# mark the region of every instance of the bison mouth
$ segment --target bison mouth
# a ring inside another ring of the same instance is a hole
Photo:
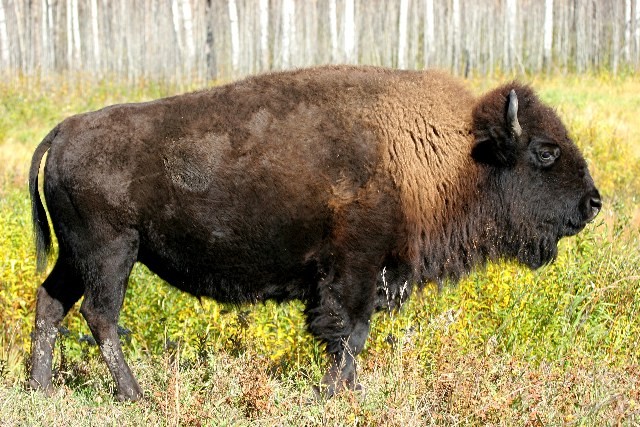
[[[516,245],[516,258],[522,263],[532,269],[537,269],[554,261],[557,256],[558,248],[558,243],[562,238],[576,235],[584,229],[588,223],[592,221],[598,213],[598,209],[592,209],[587,216],[578,212],[573,216],[560,221],[547,220],[542,222],[536,230],[533,235],[529,234],[529,239],[520,240]]]
[[[565,221],[563,228],[559,234],[559,237],[566,237],[575,235],[584,229],[586,225],[595,219],[600,210],[601,204],[599,199],[595,201],[592,198],[588,205],[584,208],[582,213],[579,215],[580,219],[571,218]]]
[[[594,220],[601,210],[602,204],[598,190],[594,188],[594,189],[583,196],[578,205],[578,211],[572,218],[568,218],[564,223],[563,228],[559,234],[559,237],[573,236],[583,230],[588,223]]]
[[[539,268],[554,261],[557,255],[557,245],[560,239],[575,235],[582,231],[586,226],[590,222],[597,216],[599,209],[593,209],[588,216],[577,215],[582,219],[574,218],[570,218],[555,227],[551,226],[551,222],[546,223],[550,228],[542,227],[548,232],[545,232],[539,229],[540,234],[527,244],[520,247],[517,258],[521,262],[533,269]]]
[[[565,224],[560,234],[559,238],[572,236],[575,235],[584,229],[588,222],[588,221],[575,222],[570,220],[565,223]]]

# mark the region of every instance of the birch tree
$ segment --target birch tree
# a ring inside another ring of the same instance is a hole
[[[193,21],[190,0],[181,0],[182,11],[182,15],[184,26],[185,35],[186,63],[187,72],[190,76],[193,63],[195,56],[195,44],[193,30]]]
[[[71,0],[71,14],[73,45],[73,68],[79,68],[81,61],[81,54],[82,50],[81,45],[80,28],[79,19],[78,0]]]
[[[40,5],[40,14],[39,18],[40,24],[41,48],[41,55],[40,53],[41,63],[40,65],[42,69],[50,70],[51,66],[51,57],[50,38],[49,33],[50,29],[49,24],[47,20],[48,12],[48,4],[47,0],[41,0]],[[0,41],[2,37],[0,34]],[[0,27],[0,33],[2,31]],[[2,8],[1,4],[0,8]]]
[[[345,59],[347,63],[353,63],[357,62],[357,58],[355,56],[356,39],[355,8],[354,0],[345,0],[344,25],[343,38],[344,36],[344,47]]]
[[[10,64],[9,38],[8,37],[6,16],[4,6],[2,0],[0,0],[0,57],[3,66],[8,68]]]
[[[407,64],[406,58],[407,54],[407,43],[408,21],[408,12],[409,0],[401,0],[400,3],[399,18],[398,51],[397,58],[398,56],[397,66],[402,69],[406,68]]]
[[[613,73],[617,75],[619,64],[620,38],[620,25],[613,25],[612,45],[611,68]],[[614,6],[612,10],[614,16],[614,20],[618,15],[618,11],[617,2],[614,2]]]
[[[545,12],[544,25],[543,48],[543,67],[548,71],[549,71],[551,64],[553,41],[553,0],[545,0]]]
[[[338,46],[338,37],[337,14],[337,9],[336,0],[329,0],[329,27],[331,43],[331,61],[339,61]]]
[[[238,12],[237,5],[235,0],[228,0],[228,8],[230,25],[231,39],[231,45],[232,67],[233,73],[237,73],[239,71],[240,63],[240,42],[239,31]]]
[[[452,40],[451,44],[452,48],[452,67],[456,75],[459,71],[459,60],[461,55],[460,40],[460,0],[453,0],[452,11]]]
[[[90,4],[91,12],[92,43],[93,57],[93,66],[96,71],[100,68],[101,54],[99,34],[98,17],[98,9],[97,0],[91,0]]]
[[[205,62],[206,66],[205,75],[208,80],[213,80],[217,78],[217,68],[216,53],[214,35],[214,25],[213,23],[214,13],[212,5],[212,0],[207,0],[205,12],[206,20],[206,37],[205,41],[206,47],[206,57]]]
[[[631,50],[631,4],[631,0],[624,0],[624,31],[623,52],[624,60],[629,62]]]
[[[426,66],[450,69],[455,73],[475,71],[490,75],[499,64],[502,72],[551,70],[566,71],[637,69],[640,65],[640,0],[396,0],[392,1],[334,0],[123,0],[0,0],[0,71],[30,73],[65,72],[69,70],[90,70],[96,77],[107,71],[133,80],[141,76],[182,81],[186,76],[227,79],[252,72],[329,62],[353,62],[410,68]]]
[[[433,58],[435,51],[435,38],[434,15],[434,0],[425,0],[425,9],[424,13],[425,17],[425,21],[423,49],[424,66],[427,67],[431,65],[434,58]]]
[[[585,2],[575,2],[573,12],[574,16],[573,20],[574,24],[574,28],[573,32],[575,36],[575,43],[574,47],[575,51],[574,55],[575,57],[575,66],[577,70],[581,72],[585,70],[587,61],[586,58],[586,53],[588,40],[586,34],[586,29],[584,24],[585,18]]]
[[[260,27],[260,66],[262,70],[267,70],[270,68],[269,51],[269,0],[260,0],[259,5]]]
[[[71,6],[72,0],[67,0],[66,17],[66,29],[67,33],[66,37],[67,43],[67,67],[71,68],[73,61],[73,48],[72,23],[72,8]]]
[[[634,62],[636,66],[637,71],[640,60],[640,0],[635,0],[635,8],[634,19],[635,25],[634,29],[635,49],[635,55]]]
[[[16,57],[20,69],[25,68],[26,64],[25,57],[25,35],[23,23],[24,19],[23,11],[21,6],[23,2],[17,1],[13,2],[14,7],[15,21],[18,39]]]
[[[295,5],[294,0],[283,0],[282,5],[282,41],[281,64],[283,68],[288,68],[291,64],[291,58],[294,56],[292,50],[292,44],[295,33]]]
[[[506,12],[505,16],[506,20],[506,30],[507,36],[504,40],[503,61],[505,70],[511,71],[515,64],[515,42],[517,19],[516,13],[517,11],[517,0],[506,0]]]
[[[316,9],[317,5],[316,2],[305,2],[303,7],[304,9],[304,44],[305,48],[304,51],[304,60],[303,64],[306,66],[314,64],[315,52],[315,45],[317,42],[317,25],[316,27],[317,20]]]
[[[176,43],[175,44],[177,56],[179,60],[178,64],[182,62],[181,58],[181,54],[183,51],[182,26],[181,21],[180,10],[178,0],[172,0],[171,5],[171,10],[172,20]],[[179,67],[177,67],[177,72],[179,75]]]

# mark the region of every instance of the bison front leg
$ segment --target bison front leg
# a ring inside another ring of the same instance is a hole
[[[327,350],[330,364],[328,370],[323,377],[322,382],[323,394],[327,397],[331,397],[342,389],[355,390],[361,389],[361,385],[357,382],[356,363],[356,357],[362,350],[368,337],[369,329],[369,323],[358,322],[355,325],[351,334],[345,339],[341,338],[337,350],[333,351]],[[337,343],[327,343],[327,347],[335,347]]]
[[[342,389],[357,390],[360,386],[357,381],[356,364],[356,357],[363,349],[369,334],[370,318],[374,310],[375,298],[375,272],[368,270],[363,272],[344,275],[336,280],[322,280],[318,286],[318,299],[308,306],[306,312],[309,331],[325,343],[329,361],[329,368],[322,380],[320,392],[326,397],[331,397]]]

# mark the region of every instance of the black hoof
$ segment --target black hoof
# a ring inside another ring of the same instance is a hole
[[[121,402],[134,402],[138,401],[143,398],[143,392],[138,388],[134,389],[130,389],[123,391],[118,391],[115,396],[116,399]]]
[[[341,387],[337,387],[333,384],[318,386],[312,386],[312,394],[311,401],[316,402],[320,402],[329,399],[338,394],[344,391],[349,391],[365,396],[365,389],[360,382],[354,385],[348,386],[345,384]]]
[[[25,385],[25,389],[27,390],[36,391],[44,393],[47,397],[50,397],[53,393],[53,388],[51,384],[43,385],[35,379],[31,378]]]

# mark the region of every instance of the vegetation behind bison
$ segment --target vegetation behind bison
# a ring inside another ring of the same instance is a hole
[[[369,67],[331,66],[262,75],[220,87],[147,103],[118,105],[68,118],[53,129],[35,151],[30,172],[30,187],[40,269],[45,267],[52,240],[38,189],[38,171],[43,154],[49,149],[44,176],[44,192],[60,251],[54,268],[38,290],[30,387],[50,389],[52,354],[59,324],[70,308],[84,295],[81,309],[116,383],[118,398],[135,400],[143,395],[123,356],[116,328],[131,268],[137,260],[174,286],[192,294],[237,303],[267,300],[303,299],[309,332],[326,343],[330,366],[323,380],[325,395],[356,386],[355,359],[368,337],[370,318],[376,309],[393,308],[406,299],[415,284],[453,280],[492,259],[515,259],[534,269],[555,259],[558,239],[577,233],[600,212],[601,202],[584,160],[554,111],[540,101],[529,87],[512,82],[476,99],[458,82],[437,71],[401,71]]]

